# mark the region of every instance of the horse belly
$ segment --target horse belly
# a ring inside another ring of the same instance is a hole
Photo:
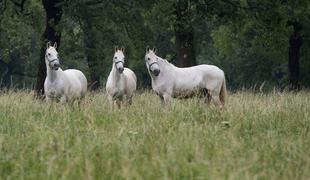
[[[63,72],[67,73],[66,74],[68,80],[67,85],[67,95],[70,99],[74,99],[81,98],[84,96],[85,96],[87,88],[87,80],[82,72],[74,69],[70,69]]]
[[[173,93],[173,97],[182,98],[188,98],[199,95],[206,86],[206,84],[204,80],[203,81],[203,76],[199,75],[193,76],[194,75],[189,75],[185,76],[184,74],[184,77],[179,79],[175,84],[174,86]]]
[[[181,99],[194,97],[195,96],[199,96],[203,93],[203,89],[197,88],[198,89],[188,90],[178,90],[173,92],[172,97]]]

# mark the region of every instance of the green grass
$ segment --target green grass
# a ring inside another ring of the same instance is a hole
[[[183,100],[174,100],[170,108],[162,107],[158,97],[151,92],[141,94],[134,97],[132,106],[111,110],[106,98],[103,93],[89,94],[86,99],[82,110],[75,106],[54,104],[48,105],[38,100],[34,100],[30,92],[7,92],[0,95],[0,179],[269,179],[309,179],[310,173],[310,92],[256,94],[248,92],[241,92],[230,95],[226,106],[226,110],[222,112],[212,105],[208,107],[197,99]]]

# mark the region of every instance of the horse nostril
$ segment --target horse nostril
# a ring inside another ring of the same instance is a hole
[[[55,63],[54,65],[54,69],[57,70],[59,69],[60,65],[59,63]]]
[[[157,76],[160,74],[160,70],[159,69],[155,69],[154,71],[154,75]]]
[[[117,69],[120,71],[118,72],[122,73],[124,70],[125,69],[121,67]]]

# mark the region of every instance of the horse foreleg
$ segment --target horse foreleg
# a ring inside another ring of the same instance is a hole
[[[81,111],[82,109],[83,108],[85,103],[83,102],[85,101],[84,98],[80,98],[79,100],[78,98],[78,106]]]
[[[163,101],[161,101],[165,104],[163,105],[169,105],[171,103],[171,99],[172,99],[171,95],[167,94],[165,94],[161,97],[163,97]]]
[[[112,96],[108,95],[107,96],[108,100],[111,106],[115,105],[114,104],[114,101]]]
[[[118,99],[115,101],[118,108],[118,109],[121,108],[121,104],[122,100],[120,99]]]
[[[132,103],[132,96],[128,96],[127,99],[128,104],[131,105]]]
[[[49,103],[51,102],[51,98],[49,98],[46,94],[45,99],[45,100],[48,104]]]
[[[67,98],[64,94],[62,97],[61,95],[60,102],[61,104],[65,104],[67,100]]]

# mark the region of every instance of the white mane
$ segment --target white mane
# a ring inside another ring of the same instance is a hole
[[[169,62],[169,61],[158,56],[157,55],[157,59],[161,62],[158,63],[171,67],[176,67],[176,66]]]

